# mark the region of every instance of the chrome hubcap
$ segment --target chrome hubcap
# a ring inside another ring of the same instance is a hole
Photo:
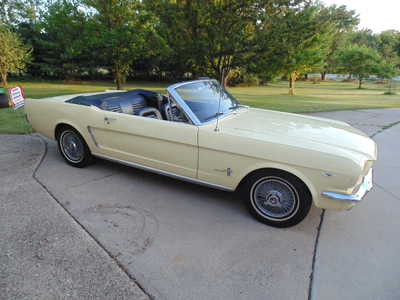
[[[84,155],[84,152],[83,145],[80,139],[75,133],[71,132],[64,132],[61,138],[61,148],[63,152],[63,153],[67,159],[73,162],[78,162],[82,160]]]
[[[287,218],[289,216],[294,212],[297,206],[298,199],[297,194],[294,188],[291,184],[280,178],[265,178],[256,183],[253,188],[252,194],[253,202],[257,210],[265,216],[277,219]]]

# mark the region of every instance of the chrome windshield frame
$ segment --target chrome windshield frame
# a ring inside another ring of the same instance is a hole
[[[201,122],[198,118],[186,103],[184,99],[176,92],[176,89],[180,87],[188,84],[192,84],[194,83],[211,81],[218,82],[217,80],[213,79],[198,79],[200,80],[196,80],[181,82],[174,84],[166,88],[169,94],[169,95],[173,97],[173,98],[184,111],[192,123],[193,124],[197,126],[205,125],[213,122],[216,121],[217,117],[205,122]],[[232,112],[222,114],[217,118],[221,119],[231,114],[232,114],[233,110]]]

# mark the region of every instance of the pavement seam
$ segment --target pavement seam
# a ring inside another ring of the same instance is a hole
[[[400,121],[396,121],[383,126],[382,127],[381,129],[370,136],[372,138],[376,136],[376,135],[385,131],[386,130],[391,129],[391,128],[399,125],[400,123]],[[399,200],[400,200],[400,197],[394,194],[390,191],[386,189],[378,183],[374,182],[374,186],[375,185],[380,188],[385,192],[389,194],[395,198]]]
[[[388,129],[389,129],[396,126],[400,124],[400,121],[396,121],[385,125],[378,126],[381,127],[380,129],[371,135],[370,134],[370,138],[372,138]]]
[[[315,269],[316,259],[318,248],[319,241],[321,230],[323,223],[325,213],[325,209],[322,209],[322,211],[320,215],[320,220],[319,224],[317,228],[317,232],[315,240],[313,254],[311,270],[309,277],[308,297],[308,300],[311,300],[312,298],[312,294],[314,278],[314,273]]]
[[[385,188],[379,184],[378,185],[375,181],[374,185],[379,188],[383,191],[395,198],[395,199],[400,200],[400,197],[399,197],[395,194]]]
[[[33,170],[32,177],[44,190],[72,219],[75,223],[91,237],[94,241],[114,262],[120,268],[122,272],[126,274],[130,280],[132,280],[145,295],[151,300],[156,298],[148,292],[129,272],[118,260],[111,252],[107,250],[103,244],[91,233],[86,228],[78,219],[74,217],[55,195],[48,189],[46,185],[39,180],[36,175],[37,172],[41,166],[48,152],[47,142],[39,135],[34,134],[33,137],[37,137],[42,143],[44,147],[43,153],[39,161]]]
[[[319,226],[317,228],[317,233],[314,246],[313,257],[312,261],[311,272],[309,278],[308,299],[308,300],[312,300],[312,295],[314,276],[315,269],[316,259],[318,248],[319,239],[323,222],[325,213],[325,212],[324,208],[321,213]],[[385,131],[386,130],[398,125],[399,125],[400,121],[398,121],[386,125],[380,126],[381,128],[374,133],[369,136],[371,139],[377,135]],[[380,188],[385,192],[393,196],[397,199],[400,200],[400,198],[384,188],[378,184],[375,183],[376,186]]]

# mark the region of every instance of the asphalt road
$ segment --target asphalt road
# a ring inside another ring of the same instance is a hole
[[[286,229],[275,229],[259,223],[250,217],[245,208],[233,194],[217,191],[99,160],[93,165],[84,169],[76,169],[65,164],[57,152],[55,143],[35,136],[0,136],[0,226],[2,234],[0,241],[0,299],[90,298],[121,299],[259,299],[399,299],[400,262],[397,258],[400,248],[397,230],[399,226],[400,192],[397,175],[400,170],[400,161],[398,157],[400,125],[383,130],[384,126],[400,121],[400,109],[321,113],[317,115],[346,121],[374,136],[379,148],[379,159],[375,168],[375,188],[360,205],[347,212],[326,212],[313,208],[306,220],[297,226]]]

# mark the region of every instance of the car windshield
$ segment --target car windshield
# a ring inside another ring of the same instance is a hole
[[[216,80],[210,80],[206,81],[199,81],[186,84],[180,86],[175,89],[176,92],[180,97],[188,106],[196,116],[202,123],[215,119],[218,115],[223,115],[239,107],[239,102],[221,86],[219,84]]]

